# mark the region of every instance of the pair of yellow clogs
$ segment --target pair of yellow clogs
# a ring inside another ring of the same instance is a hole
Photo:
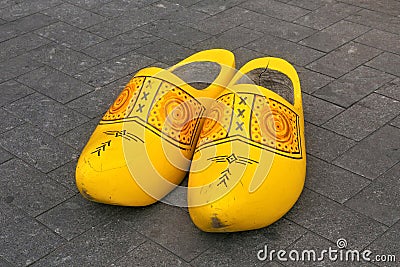
[[[89,200],[108,204],[128,206],[145,206],[162,199],[182,182],[188,172],[187,203],[192,221],[204,232],[229,232],[255,229],[267,226],[280,218],[294,205],[303,188],[306,168],[303,113],[299,78],[293,66],[281,59],[268,57],[251,60],[236,72],[234,56],[231,52],[221,49],[213,49],[197,53],[166,70],[154,67],[142,69],[131,79],[101,120],[80,156],[76,171],[76,183],[81,194]],[[270,70],[281,73],[290,80],[294,98],[293,104],[274,92],[249,80],[246,75],[256,69]],[[204,72],[211,75],[195,75]],[[205,88],[197,88],[205,84]]]

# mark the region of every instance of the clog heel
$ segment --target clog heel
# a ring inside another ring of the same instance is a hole
[[[166,70],[154,67],[146,68],[135,74],[103,117],[84,148],[78,161],[76,171],[76,183],[79,190],[84,197],[93,201],[108,204],[127,206],[144,206],[149,205],[161,199],[172,190],[182,181],[188,171],[202,121],[201,116],[206,110],[208,103],[205,99],[213,98],[220,93],[233,77],[234,57],[231,52],[221,49],[200,51]],[[215,79],[207,87],[199,90],[173,73],[185,75],[191,71],[196,71],[196,64],[208,63],[216,65],[218,69],[214,75]],[[184,71],[187,66],[189,71]]]
[[[303,189],[306,171],[306,159],[302,102],[299,78],[294,67],[283,59],[268,57],[253,60],[244,65],[234,77],[226,90],[221,93],[206,114],[207,118],[204,123],[194,154],[188,181],[188,201],[190,217],[198,228],[207,232],[234,232],[261,228],[269,225],[281,218],[296,202]],[[246,82],[246,74],[258,69],[279,73],[290,81],[294,100],[293,104],[268,88]]]

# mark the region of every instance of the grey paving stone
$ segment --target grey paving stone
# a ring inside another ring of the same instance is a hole
[[[333,81],[334,79],[330,77],[323,74],[318,73],[299,66],[295,66],[297,72],[299,77],[301,86],[301,90],[306,93],[311,94],[321,88]]]
[[[296,24],[279,19],[267,16],[262,15],[254,13],[258,15],[255,18],[253,14],[253,16],[243,22],[242,26],[268,34],[282,38],[290,41],[297,42],[311,35],[316,32],[315,30]],[[238,21],[242,21],[241,19]]]
[[[222,48],[230,50],[233,50],[243,46],[256,40],[264,36],[262,33],[239,26],[235,28],[228,30],[216,36],[206,40],[194,46],[194,48],[203,50],[211,48]]]
[[[388,0],[384,2],[377,1],[371,0],[365,0],[361,1],[355,0],[342,0],[340,1],[345,2],[353,5],[380,12],[396,16],[400,14],[400,4],[398,1],[394,0]]]
[[[147,241],[140,245],[135,249],[128,252],[129,253],[109,266],[117,267],[140,266],[185,266],[187,267],[192,266],[172,253],[161,246],[151,241]]]
[[[60,0],[31,0],[29,1],[23,1],[15,5],[11,5],[3,9],[0,9],[0,17],[8,21],[12,21],[17,19],[23,17],[36,13],[40,11],[56,5],[60,3],[62,1]]]
[[[396,117],[391,123],[391,125],[395,126],[399,128],[400,128],[400,115]]]
[[[305,15],[311,11],[302,8],[290,5],[280,2],[273,0],[251,0],[243,3],[239,6],[273,17],[289,21],[293,21],[300,17]]]
[[[145,238],[133,229],[134,222],[125,221],[111,220],[112,221],[104,222],[75,239],[64,246],[60,247],[49,255],[33,265],[31,265],[36,267],[41,266],[47,267],[48,266],[108,266],[117,259],[125,255],[137,247],[145,241]]]
[[[52,171],[48,173],[48,176],[55,181],[63,185],[67,188],[73,192],[77,193],[78,191],[75,181],[75,173],[77,162],[77,160],[73,160]]]
[[[96,118],[91,120],[69,131],[59,137],[60,140],[68,144],[77,150],[80,151],[83,149],[90,137],[90,136],[94,130],[100,120],[99,116]]]
[[[386,51],[398,54],[400,54],[400,45],[399,47],[400,39],[400,35],[386,32],[380,30],[374,29],[364,34],[354,41],[358,42]]]
[[[40,13],[36,13],[16,20],[10,23],[11,26],[16,27],[19,31],[24,32],[29,32],[49,25],[53,23],[57,22],[57,20],[53,18]]]
[[[310,155],[307,159],[307,166],[306,187],[342,204],[356,194],[370,183],[370,181],[358,175],[323,161]]]
[[[332,51],[326,55],[310,64],[306,67],[312,70],[337,78],[343,75],[362,64],[368,61],[378,55],[381,51],[377,49],[363,45],[358,43],[351,42],[337,49]]]
[[[0,258],[0,266],[7,267],[12,267],[14,266],[10,264],[12,263],[10,263],[1,257]]]
[[[25,0],[0,0],[0,8],[4,8],[12,5],[13,3],[14,5],[19,3]]]
[[[202,1],[200,0],[167,0],[173,3],[175,3],[181,6],[185,7],[189,7],[195,4],[196,3]]]
[[[198,1],[193,5],[190,7],[200,11],[201,11],[210,15],[214,15],[235,6],[240,4],[241,3],[245,1],[243,0],[235,0],[231,1],[217,0],[201,0],[203,1]]]
[[[32,57],[29,52],[28,53],[21,55],[5,61],[0,62],[0,72],[6,72],[10,73],[11,78],[15,78],[16,77],[43,66],[43,64],[36,61],[32,59]]]
[[[0,100],[0,106],[3,106],[17,100],[26,96],[30,94],[34,93],[34,91],[28,87],[16,81],[12,80],[8,81],[0,84],[1,97]]]
[[[273,262],[269,262],[264,265],[264,267],[280,267],[285,266],[281,264],[276,262],[277,261],[271,261]]]
[[[393,74],[399,77],[400,77],[400,68],[398,68],[398,67],[400,63],[400,56],[396,54],[385,52],[370,61],[366,63],[366,65],[389,73]]]
[[[92,10],[97,8],[113,0],[68,0],[65,2],[68,2],[75,5],[83,8],[88,10]]]
[[[5,24],[0,25],[0,42],[2,42],[17,36],[22,33],[20,32],[22,31],[17,30],[19,29],[10,24],[7,23]]]
[[[240,69],[244,64],[253,59],[262,57],[266,56],[262,53],[261,53],[248,49],[244,47],[241,47],[232,51],[234,53],[235,57],[236,69]]]
[[[346,20],[365,25],[377,29],[397,34],[400,34],[400,18],[395,16],[390,16],[386,14],[366,9],[363,9],[358,12],[347,17]]]
[[[51,17],[65,22],[82,29],[86,28],[101,22],[107,19],[102,16],[76,6],[66,3],[62,4],[45,10],[41,12]]]
[[[77,152],[63,143],[57,140],[53,137],[36,128],[35,128],[28,124],[25,124],[20,126],[16,127],[9,131],[0,135],[0,145],[5,149],[36,168],[46,173],[68,162],[77,157]]]
[[[109,39],[127,31],[132,30],[149,22],[155,19],[154,17],[147,14],[144,12],[137,16],[133,15],[130,20],[129,16],[122,17],[118,17],[114,19],[111,19],[88,28],[86,30],[104,38]],[[115,26],[119,24],[119,27]]]
[[[9,72],[5,70],[3,71],[1,71],[0,74],[0,83],[4,82],[5,81],[9,80],[15,77],[14,75],[13,75]]]
[[[305,123],[306,139],[306,149],[307,153],[324,160],[330,162],[356,144],[356,142],[352,140],[320,127],[314,125],[310,123]]]
[[[0,192],[4,201],[14,205],[28,213],[31,216],[36,216],[53,207],[74,195],[74,193],[65,187],[47,177],[46,175],[31,167],[19,160],[11,160],[0,165],[0,170],[2,174],[0,181]]]
[[[34,219],[28,216],[20,210],[5,203],[1,203],[0,206],[0,230],[0,245],[2,258],[13,264],[20,266],[26,266],[44,256],[62,244],[63,239],[41,224]]]
[[[346,238],[349,248],[355,249],[359,249],[363,248],[386,231],[387,227],[363,215],[356,213],[350,209],[336,202],[307,189],[304,189],[302,194],[296,204],[285,217],[294,222],[331,241],[336,243],[339,238]]]
[[[160,19],[164,19],[169,21],[172,22],[180,23],[183,25],[189,26],[193,27],[193,25],[197,25],[197,23],[203,20],[205,20],[211,17],[211,16],[207,14],[200,11],[198,11],[192,8],[187,8],[181,5],[176,5],[175,2],[172,2],[174,8],[172,8],[168,12],[168,13],[160,17]],[[161,4],[164,1],[160,1]],[[200,30],[204,30],[202,29],[200,28]]]
[[[104,40],[103,38],[99,36],[69,25],[63,22],[58,22],[42,28],[35,31],[38,35],[45,37],[54,41],[58,43],[74,49],[81,50],[87,47],[95,44]]]
[[[400,172],[400,164],[397,164],[387,172],[373,181],[370,185],[355,196],[346,202],[346,206],[358,211],[376,220],[389,226],[391,226],[400,220],[400,181],[398,176]]]
[[[271,56],[284,58],[290,62],[299,66],[303,66],[308,64],[323,56],[325,53],[294,43],[290,42],[286,40],[273,36],[265,35],[265,36],[249,44],[245,47],[256,51],[265,54],[265,56]]]
[[[176,3],[168,1],[163,0],[157,1],[149,1],[143,0],[147,3],[151,3],[150,5],[143,8],[145,10],[147,10],[156,17],[158,17],[154,20],[165,18],[167,16],[171,16],[169,15],[174,14],[175,11],[182,10],[180,11],[186,10],[183,7]],[[193,7],[192,10],[194,10]]]
[[[290,2],[290,0],[280,0],[280,2],[286,3]]]
[[[385,233],[366,248],[369,249],[374,253],[372,255],[396,255],[396,262],[377,262],[377,265],[382,266],[389,266],[387,267],[394,266],[392,267],[398,266],[400,248],[400,244],[398,241],[400,237],[400,221],[393,226]]]
[[[136,52],[144,55],[148,57],[167,64],[172,65],[185,58],[192,54],[193,54],[193,50],[178,45],[165,40],[158,40],[154,42],[147,45],[136,50]]]
[[[162,19],[168,17],[172,16],[172,14],[177,14],[176,12],[180,10],[182,12],[186,9],[184,9],[180,6],[178,4],[163,0],[159,1],[148,1],[144,0],[146,4],[147,3],[151,3],[150,5],[140,9],[138,10],[146,10],[155,18],[154,20]],[[186,17],[186,15],[185,14],[182,18]]]
[[[8,152],[0,147],[0,164],[4,163],[4,162],[8,161],[14,157]],[[0,166],[1,168],[1,164]]]
[[[2,108],[0,108],[0,118],[1,124],[0,129],[0,133],[3,133],[12,129],[24,123],[23,120],[22,120],[15,116],[13,114]]]
[[[133,73],[139,70],[152,64],[155,60],[146,56],[141,55],[135,52],[130,52],[112,59],[75,75],[75,77],[93,86],[97,87],[105,85],[125,76]]]
[[[26,52],[46,44],[50,42],[50,41],[37,35],[33,33],[27,33],[3,42],[1,43],[0,56],[0,61],[14,57],[18,56]]]
[[[323,125],[323,127],[350,138],[354,140],[359,141],[366,137],[373,132],[378,129],[398,115],[400,111],[400,102],[377,94],[372,94],[362,100]]]
[[[195,44],[200,42],[210,37],[211,35],[195,29],[176,23],[172,23],[167,20],[163,19],[164,20],[160,20],[153,22],[149,23],[139,28],[141,30],[148,33],[148,34],[152,34],[167,40],[171,42],[178,43],[183,46],[190,47]]]
[[[75,111],[41,94],[35,93],[10,104],[5,107],[7,110],[44,131],[55,136],[57,136],[77,127],[88,120],[86,117]]]
[[[360,8],[346,4],[342,3],[338,3],[334,2],[325,5],[309,13],[302,17],[295,20],[296,23],[316,29],[321,30],[339,21],[356,12],[360,10]]]
[[[167,69],[171,66],[167,64],[162,62],[154,62],[156,63],[152,63],[151,66],[152,67],[157,67],[165,69]]]
[[[317,125],[321,125],[323,124],[343,111],[345,110],[340,107],[328,102],[307,94],[303,93],[302,97],[304,116],[306,121],[313,123]]]
[[[97,8],[95,9],[96,13],[103,15],[101,16],[110,17],[117,17],[123,13],[128,10],[137,9],[138,7],[135,3],[130,1],[116,0],[111,0],[113,1],[109,1],[106,3],[101,5]]]
[[[368,31],[369,27],[345,21],[340,21],[326,28],[299,42],[301,44],[320,50],[325,52],[329,52],[335,49],[351,40],[352,40]]]
[[[393,166],[400,160],[400,145],[398,141],[398,137],[400,133],[400,129],[390,126],[384,126],[373,134],[356,145],[334,161],[335,164],[370,179],[374,179],[384,173]]]
[[[91,92],[94,88],[74,78],[59,71],[53,69],[49,67],[43,67],[32,71],[19,77],[18,82],[28,85],[33,88],[37,91],[46,95],[62,103],[66,103],[80,96]]]
[[[123,89],[129,80],[131,75],[129,75],[97,90],[68,103],[68,107],[72,108],[89,117],[94,118],[103,115],[107,110],[110,105],[114,102],[116,98]]]
[[[226,238],[217,240],[215,245],[197,258],[191,263],[195,266],[264,266],[265,262],[261,261],[256,257],[259,250],[263,249],[266,244],[271,249],[279,250],[286,247],[303,235],[306,231],[305,229],[285,219],[282,219],[277,222],[265,228],[258,230],[227,234]]]
[[[122,15],[95,25],[91,27],[87,28],[87,30],[98,35],[106,38],[110,38],[118,35],[127,31],[137,28],[166,15],[179,7],[176,5],[168,9],[164,5],[164,8],[159,6],[152,6],[144,8],[136,9],[130,11],[129,14]]]
[[[288,4],[301,7],[306,9],[313,10],[317,9],[325,5],[334,2],[331,0],[292,0],[287,2]]]
[[[343,107],[349,107],[388,82],[394,79],[394,76],[388,74],[365,66],[361,66],[356,69],[339,78],[328,85],[314,92],[314,95]]]
[[[75,51],[62,45],[52,44],[48,44],[32,51],[30,53],[34,59],[38,61],[70,75],[73,75],[86,69],[96,65],[100,62],[99,61],[83,53]],[[89,86],[84,86],[82,87],[86,88]],[[78,90],[80,88],[75,88]]]
[[[161,245],[176,255],[187,261],[191,261],[212,246],[215,242],[224,237],[221,235],[215,235],[202,232],[193,225],[187,212],[177,207],[170,206],[162,203],[158,203],[147,207],[134,209],[125,210],[118,219],[125,221],[132,222],[134,226],[133,228],[153,241]],[[152,227],[147,226],[152,225]]]
[[[70,240],[79,235],[94,227],[100,223],[104,222],[109,218],[116,215],[116,214],[121,208],[116,206],[106,205],[91,202],[85,199],[79,194],[71,198],[57,206],[49,210],[37,217],[37,219],[52,230],[68,240]]]
[[[222,33],[227,30],[234,28],[252,19],[253,18],[262,16],[262,15],[252,11],[235,6],[219,13],[215,15],[204,19],[200,21],[188,22],[187,23],[189,26],[210,34],[215,35]]]
[[[143,0],[135,1],[113,0],[106,3],[95,9],[95,12],[102,15],[102,16],[111,17],[117,17],[124,13],[128,13],[146,5],[146,1]],[[147,1],[151,3],[155,1]]]
[[[151,34],[144,33],[143,31],[132,30],[105,41],[86,48],[83,52],[97,59],[104,61],[109,60],[115,57],[126,53],[145,45],[154,41],[158,39],[158,38]]]
[[[389,82],[388,82],[381,87],[377,90],[375,92],[395,99],[400,101],[400,78],[397,78],[393,80]]]

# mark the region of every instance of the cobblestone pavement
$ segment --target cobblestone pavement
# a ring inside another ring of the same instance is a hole
[[[267,244],[270,249],[335,249],[338,238],[345,238],[350,249],[371,250],[374,254],[394,254],[400,262],[400,7],[399,0],[231,0],[172,0],[168,1],[136,0],[0,0],[0,266],[301,266],[316,266],[316,262],[259,261],[256,253]],[[238,68],[252,58],[268,55],[285,58],[296,66],[301,79],[306,122],[307,164],[306,186],[299,200],[291,211],[272,226],[260,230],[230,234],[209,234],[201,232],[192,223],[186,210],[160,203],[144,208],[126,208],[91,203],[80,196],[74,184],[74,173],[77,157],[100,118],[132,75],[138,70],[148,65],[167,66],[197,51],[209,48],[228,48],[236,54]],[[370,262],[356,263],[325,260],[320,266],[400,266],[393,263]]]

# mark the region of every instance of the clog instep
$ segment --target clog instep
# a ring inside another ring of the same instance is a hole
[[[306,158],[304,134],[304,124],[300,85],[297,73],[289,63],[281,59],[268,57],[253,60],[244,65],[206,113],[207,118],[203,126],[195,151],[190,171],[188,185],[188,196],[189,212],[192,220],[197,227],[206,232],[234,232],[261,228],[269,225],[281,218],[296,202],[303,189],[306,171]],[[258,85],[238,83],[245,74],[259,68],[277,71],[287,76],[292,81],[294,101],[293,105],[273,91]]]
[[[233,77],[234,57],[231,52],[221,49],[213,49],[197,53],[180,62],[167,70],[153,67],[142,69],[132,78],[106,113],[94,131],[82,152],[76,168],[76,183],[79,190],[84,197],[93,201],[109,204],[127,206],[142,206],[149,205],[161,199],[172,190],[182,181],[188,170],[203,120],[200,118],[207,108],[208,102],[202,98],[213,98],[220,93]],[[206,88],[199,91],[172,73],[195,62],[213,62],[219,65],[219,70],[214,81]]]

